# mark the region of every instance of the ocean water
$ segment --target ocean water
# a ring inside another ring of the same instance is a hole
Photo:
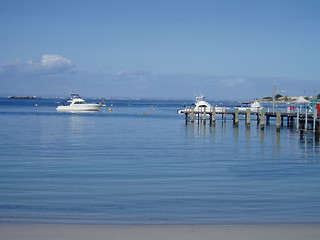
[[[320,162],[319,141],[312,132],[299,132],[284,125],[278,133],[273,121],[262,132],[254,120],[248,129],[242,120],[238,128],[234,127],[231,119],[217,121],[215,125],[198,123],[186,123],[183,115],[178,115],[177,110],[190,103],[186,101],[130,100],[106,100],[107,105],[98,112],[82,113],[57,112],[58,99],[9,99],[1,98],[0,106],[0,222],[80,223],[93,224],[226,224],[249,223],[301,223],[320,222]]]

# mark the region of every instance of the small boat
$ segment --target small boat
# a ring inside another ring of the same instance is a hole
[[[71,94],[71,98],[68,101],[64,102],[64,104],[57,107],[56,110],[61,111],[81,112],[82,111],[97,111],[104,105],[101,103],[86,103],[85,100],[80,97],[79,94]]]
[[[192,107],[194,106],[194,112],[204,112],[204,111],[208,112],[212,112],[213,108],[214,108],[216,113],[224,113],[231,108],[227,107],[220,107],[211,105],[211,104],[204,100],[206,98],[203,96],[198,96],[197,95],[196,100]],[[187,107],[187,108],[183,110],[179,110],[178,113],[184,113],[190,111],[191,111],[191,107]]]
[[[239,112],[243,113],[247,111],[247,109],[250,109],[251,112],[256,113],[260,113],[263,108],[259,101],[257,100],[256,100],[251,103],[247,105],[249,106],[242,106],[238,107],[239,111]]]

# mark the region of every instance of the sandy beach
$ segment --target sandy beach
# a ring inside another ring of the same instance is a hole
[[[77,225],[43,224],[0,224],[0,236],[1,240],[38,240],[42,239],[51,240],[74,240],[98,240],[102,239],[123,240],[195,240],[193,239],[202,240],[253,240],[257,239],[262,240],[300,240],[304,239],[311,240],[316,240],[320,239],[320,225],[236,225],[230,226],[208,225],[117,225]]]

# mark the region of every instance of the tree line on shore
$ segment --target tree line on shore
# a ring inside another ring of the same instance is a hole
[[[284,96],[280,94],[276,94],[275,97],[275,101],[279,101],[288,102],[294,101],[298,98],[300,97],[296,97]],[[307,100],[314,99],[320,99],[320,95],[319,93],[316,97],[305,96],[303,97]],[[273,101],[273,97],[263,97],[262,100],[265,101]]]

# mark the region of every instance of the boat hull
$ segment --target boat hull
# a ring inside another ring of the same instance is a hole
[[[80,105],[72,106],[59,106],[55,109],[57,110],[60,111],[70,111],[74,112],[89,111],[99,111],[100,107],[102,107],[102,104],[81,104],[81,107]]]

